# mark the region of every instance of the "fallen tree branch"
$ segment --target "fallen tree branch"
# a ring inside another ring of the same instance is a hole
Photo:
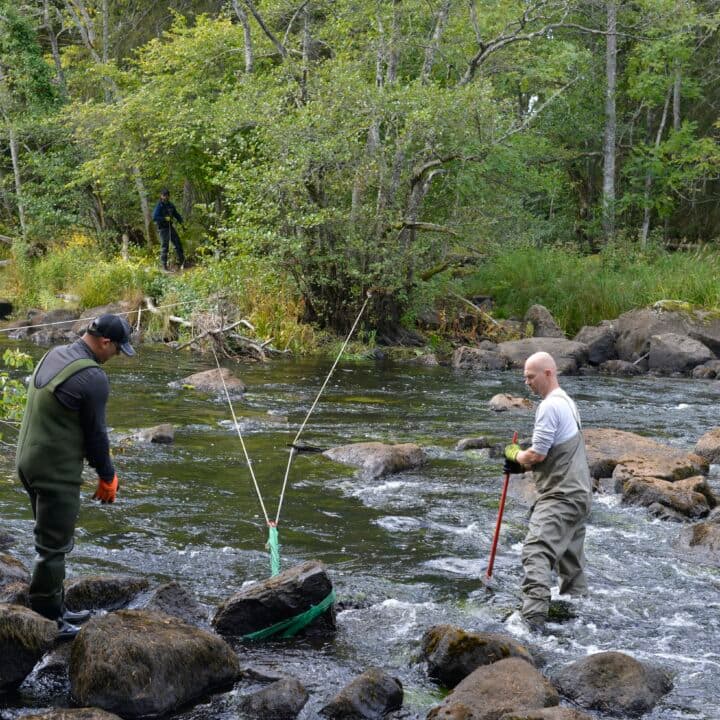
[[[185,327],[193,328],[193,323],[185,319],[178,316],[172,315],[168,315],[168,319],[172,322],[179,324]],[[154,314],[162,314],[160,310],[155,306],[153,300],[149,297],[145,297],[144,300],[147,310]]]
[[[450,291],[450,294],[462,301],[474,309],[485,319],[493,323],[494,325],[498,326],[501,324],[493,318],[486,312],[476,305],[470,301],[458,294],[453,291]]]
[[[176,347],[176,350],[180,350],[191,345],[208,336],[209,335],[220,335],[225,333],[242,324],[252,329],[254,329],[252,325],[244,318],[223,328],[211,329],[206,330],[190,340]]]

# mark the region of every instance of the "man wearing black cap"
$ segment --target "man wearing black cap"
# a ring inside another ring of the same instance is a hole
[[[178,234],[172,222],[174,217],[181,225],[183,221],[175,206],[170,200],[170,193],[168,189],[163,189],[160,194],[160,198],[154,209],[152,219],[157,225],[161,241],[161,262],[163,270],[168,271],[167,264],[169,245],[171,241],[177,254],[178,264],[182,270],[184,264],[184,254],[182,245]]]
[[[84,457],[98,473],[98,484],[93,498],[105,503],[114,503],[118,486],[118,478],[111,458],[105,420],[105,408],[109,393],[108,378],[100,366],[119,353],[131,356],[136,354],[130,343],[131,328],[125,319],[117,315],[105,314],[93,320],[80,339],[71,344],[51,349],[39,362],[29,383],[27,403],[18,440],[16,466],[19,477],[29,496],[35,521],[34,532],[37,555],[29,590],[29,606],[41,615],[57,621],[60,638],[72,638],[79,632],[78,623],[88,619],[90,612],[71,612],[64,605],[65,555],[73,549],[76,518],[80,507],[80,492]]]

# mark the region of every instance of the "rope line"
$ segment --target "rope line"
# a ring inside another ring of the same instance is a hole
[[[86,320],[90,322],[100,316],[95,317],[77,318],[68,320],[37,324],[18,327],[0,328],[0,333],[5,332],[9,332],[20,329],[24,330],[54,326],[58,325],[76,323],[82,320]],[[172,303],[164,305],[156,306],[156,309],[161,309],[197,303],[197,300]],[[113,313],[115,316],[130,315],[136,312],[141,313],[143,308],[137,310],[133,310]]]
[[[275,521],[275,525],[278,523],[286,489],[291,464],[297,450],[294,446],[297,442],[307,423],[319,400],[321,395],[330,379],[358,324],[372,295],[368,292],[366,299],[361,308],[339,352],[330,370],[313,403],[301,425],[293,441],[284,478]]]
[[[267,524],[271,527],[271,522],[267,513],[260,489],[256,479],[251,461],[249,457],[231,400],[224,378],[222,374],[221,367],[215,349],[211,346],[225,394],[232,416],[236,431],[241,443],[242,448],[256,492],[258,498]]]

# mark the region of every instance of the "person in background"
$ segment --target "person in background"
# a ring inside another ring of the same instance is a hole
[[[184,268],[185,257],[181,241],[173,223],[173,218],[183,225],[183,220],[175,206],[170,200],[170,193],[168,189],[163,189],[160,194],[160,198],[154,209],[152,217],[157,226],[161,241],[161,264],[164,271],[168,270],[167,262],[170,242],[172,242],[180,269]]]
[[[76,522],[80,507],[80,494],[84,457],[98,474],[98,484],[93,498],[103,503],[113,503],[118,489],[118,479],[110,453],[105,417],[106,404],[109,396],[109,383],[101,365],[120,353],[130,356],[136,354],[130,343],[131,328],[125,319],[117,315],[105,314],[93,320],[81,338],[74,343],[53,348],[39,362],[30,380],[26,407],[21,424],[16,456],[16,471],[29,497],[35,522],[34,533],[36,556],[29,591],[29,605],[34,611],[58,623],[59,639],[72,639],[79,631],[77,624],[89,619],[90,611],[72,612],[66,608],[64,600],[65,555],[73,549]]]
[[[539,495],[531,511],[528,533],[523,544],[522,616],[532,630],[541,631],[546,621],[550,602],[552,574],[556,569],[560,578],[560,594],[585,595],[588,589],[585,573],[584,539],[592,497],[592,485],[578,411],[574,402],[558,384],[556,363],[546,351],[530,355],[524,366],[525,384],[543,399],[537,409],[531,447],[523,451],[517,443],[505,447],[506,472],[519,473],[531,468]]]

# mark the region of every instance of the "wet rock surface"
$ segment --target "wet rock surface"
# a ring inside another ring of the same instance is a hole
[[[477,669],[456,686],[443,702],[428,713],[427,720],[494,720],[505,714],[559,705],[559,697],[554,687],[541,673],[525,660],[518,658],[508,658]]]
[[[22,606],[2,604],[0,608],[0,689],[6,690],[17,688],[44,654],[53,646],[57,633],[57,624]]]
[[[116,610],[127,606],[132,600],[149,587],[149,582],[146,578],[127,575],[89,575],[65,580],[65,602],[71,610]]]
[[[195,700],[212,690],[230,685],[239,677],[239,661],[237,655],[222,638],[173,618],[144,611],[123,610],[89,621],[74,640],[70,661],[71,696],[81,705],[95,706],[120,714],[126,719],[170,712]]]
[[[224,393],[225,387],[231,395],[236,395],[244,393],[247,388],[244,382],[233,374],[228,368],[216,368],[210,370],[199,372],[186,377],[181,381],[182,385],[196,390],[201,392],[212,393]]]
[[[296,678],[283,678],[256,692],[241,699],[239,706],[242,711],[256,718],[271,718],[275,720],[292,720],[298,716],[307,702],[309,695],[304,686]]]
[[[212,627],[221,635],[238,637],[265,629],[280,622],[291,619],[323,601],[334,590],[323,563],[310,561],[288,569],[276,576],[256,583],[236,593],[219,606],[212,620]],[[324,637],[332,636],[336,629],[334,606],[333,605],[303,630],[302,634]]]
[[[641,663],[630,656],[619,652],[602,652],[580,659],[560,669],[553,677],[553,681],[563,695],[584,708],[596,710],[620,717],[637,717],[651,710],[662,696],[672,688],[672,683],[668,675],[663,670]]]
[[[336,447],[323,452],[324,456],[336,462],[359,467],[364,477],[371,478],[378,478],[391,474],[415,468],[424,464],[426,460],[425,452],[420,446],[413,443],[406,443],[391,445],[378,442],[357,443]]]
[[[427,665],[429,676],[437,680],[448,688],[452,688],[480,666],[487,665],[509,657],[518,657],[532,664],[533,660],[529,650],[509,636],[491,633],[466,632],[461,628],[450,625],[439,625],[426,630],[421,642],[421,653]]]
[[[321,709],[320,714],[324,717],[336,720],[346,719],[361,720],[381,720],[390,712],[397,710],[402,706],[403,698],[403,690],[402,685],[398,679],[391,676],[380,668],[374,667],[369,669],[354,679],[347,685],[327,704]]]

